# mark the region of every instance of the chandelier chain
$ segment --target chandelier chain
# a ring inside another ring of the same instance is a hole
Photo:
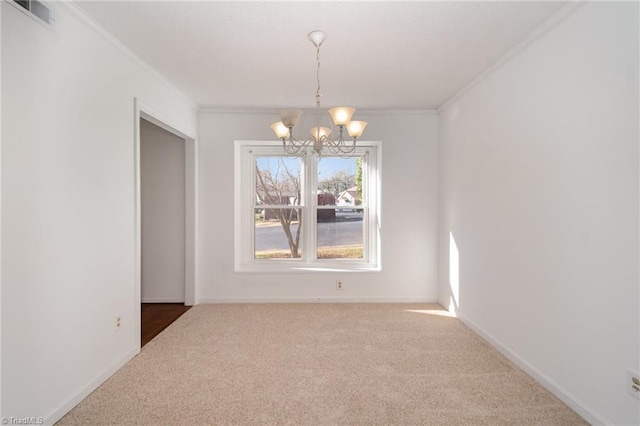
[[[320,90],[320,48],[319,44],[316,48],[317,72],[316,70],[316,74],[317,80],[316,103],[317,107],[321,106],[320,105],[320,97],[322,96]]]

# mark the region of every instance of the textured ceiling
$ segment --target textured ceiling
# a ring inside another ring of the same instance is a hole
[[[315,88],[315,48],[307,38],[309,31],[320,29],[328,34],[321,50],[321,79],[324,107],[345,104],[361,108],[435,108],[480,74],[566,3],[560,2],[219,2],[156,1],[128,2],[107,1],[90,2],[82,1],[77,4],[96,21],[201,106],[229,108],[313,107]]]

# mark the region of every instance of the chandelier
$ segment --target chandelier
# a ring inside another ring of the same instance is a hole
[[[283,109],[279,111],[281,121],[270,126],[278,138],[282,140],[285,154],[297,155],[301,150],[311,147],[319,154],[326,148],[330,153],[338,155],[345,155],[353,152],[356,147],[356,139],[361,136],[367,124],[363,121],[352,121],[351,119],[355,111],[353,107],[336,107],[328,110],[334,124],[339,130],[339,136],[335,139],[331,138],[332,128],[321,126],[321,117],[320,102],[321,98],[320,85],[320,48],[327,35],[321,31],[313,31],[307,36],[316,48],[316,56],[317,68],[316,73],[317,87],[315,97],[316,101],[315,114],[315,127],[310,129],[311,138],[304,140],[299,140],[293,137],[293,129],[304,112],[299,109]],[[345,140],[345,128],[351,140]]]

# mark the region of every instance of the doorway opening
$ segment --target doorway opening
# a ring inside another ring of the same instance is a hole
[[[195,141],[151,112],[136,100],[136,141],[135,145],[136,161],[136,287],[135,304],[140,310],[138,315],[140,335],[140,348],[154,338],[189,309],[195,302]]]

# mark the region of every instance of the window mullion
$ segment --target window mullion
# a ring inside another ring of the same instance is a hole
[[[380,220],[379,213],[380,213],[379,206],[379,175],[378,150],[367,149],[365,156],[365,167],[363,171],[363,185],[366,189],[367,198],[366,203],[367,212],[366,219],[366,238],[367,242],[366,247],[366,260],[368,263],[379,262],[379,236],[378,225]]]
[[[317,185],[317,156],[313,153],[309,153],[304,157],[305,165],[305,174],[304,172],[305,185],[306,219],[304,220],[305,244],[304,259],[308,262],[312,262],[316,260],[316,245],[317,233],[316,229]]]
[[[370,258],[372,247],[372,232],[371,227],[372,221],[370,220],[372,211],[369,209],[371,205],[371,191],[369,178],[370,174],[370,152],[368,148],[362,156],[362,201],[364,211],[363,218],[363,233],[364,231],[363,240],[363,258],[366,262],[370,262]]]
[[[243,261],[248,262],[254,260],[255,250],[255,219],[256,191],[256,156],[253,150],[248,150],[247,161],[244,166],[247,168],[247,173],[250,178],[250,186],[243,185],[243,191],[247,191],[243,195],[243,199],[247,199],[251,200],[251,206],[249,211],[245,211],[246,216],[242,216],[245,220],[243,228],[246,235],[244,237],[250,242],[243,254],[244,258]]]

